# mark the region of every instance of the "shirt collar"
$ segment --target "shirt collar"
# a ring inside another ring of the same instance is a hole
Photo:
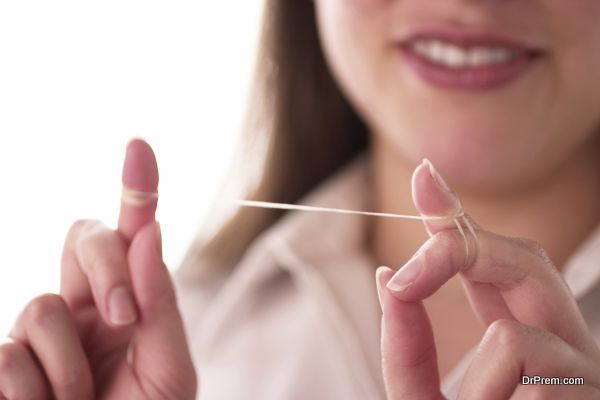
[[[317,212],[287,212],[266,234],[265,241],[275,240],[287,242],[289,248],[300,258],[307,263],[322,265],[326,265],[328,260],[344,255],[366,252],[366,233],[368,229],[368,218],[358,215],[345,215]],[[369,194],[370,164],[367,154],[361,154],[299,202],[304,205],[362,211],[371,209],[371,203]]]

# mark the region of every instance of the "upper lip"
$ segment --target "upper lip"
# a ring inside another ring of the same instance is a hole
[[[540,47],[515,38],[486,29],[476,28],[469,28],[454,26],[435,26],[433,27],[425,27],[414,29],[401,36],[399,40],[399,45],[408,45],[412,42],[419,39],[428,39],[444,41],[455,45],[459,47],[468,48],[479,46],[500,47],[504,47],[519,52],[533,54],[540,54],[544,52]]]

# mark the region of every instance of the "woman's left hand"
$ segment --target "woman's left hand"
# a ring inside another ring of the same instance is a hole
[[[425,223],[432,236],[398,274],[385,267],[378,268],[377,281],[383,311],[382,336],[382,354],[384,378],[389,399],[442,399],[432,328],[422,302],[456,274],[460,274],[472,306],[479,317],[487,325],[487,330],[467,371],[460,390],[459,399],[530,399],[534,398],[563,399],[600,399],[600,351],[586,324],[568,287],[542,247],[531,241],[501,236],[482,229],[466,216],[475,229],[477,239],[462,222],[464,237],[453,222],[434,220]],[[447,215],[461,209],[460,202],[426,161],[416,169],[413,176],[413,196],[415,204],[423,215]],[[583,378],[585,385],[522,385],[522,376]]]

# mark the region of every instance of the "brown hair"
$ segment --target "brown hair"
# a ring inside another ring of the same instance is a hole
[[[248,102],[240,154],[228,180],[246,186],[242,195],[248,199],[282,202],[296,202],[312,188],[367,146],[368,138],[366,126],[343,96],[328,69],[320,44],[313,1],[266,0],[264,5],[261,36],[253,83]],[[182,266],[188,270],[211,269],[234,268],[253,239],[270,226],[283,214],[280,210],[241,208],[210,237],[200,235],[189,249]],[[241,171],[246,172],[256,169],[256,176],[244,176],[244,182],[240,182]]]

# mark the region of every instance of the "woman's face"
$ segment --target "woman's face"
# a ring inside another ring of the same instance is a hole
[[[475,1],[471,0],[315,0],[321,42],[332,72],[348,98],[370,127],[377,140],[382,141],[400,157],[414,164],[424,157],[430,158],[454,186],[487,189],[522,185],[555,169],[587,149],[600,124],[600,0]]]

